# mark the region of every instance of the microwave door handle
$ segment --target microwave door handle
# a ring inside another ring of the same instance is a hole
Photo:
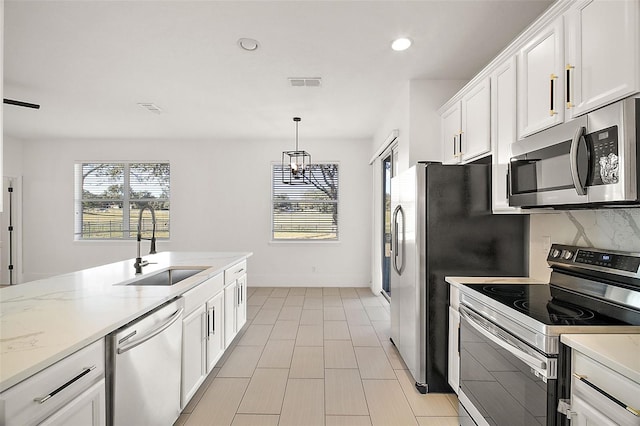
[[[586,141],[584,137],[585,128],[581,125],[577,130],[572,140],[570,150],[570,163],[571,175],[574,186],[578,195],[586,195],[586,190],[585,185],[582,184],[579,173],[578,166],[579,145],[583,142],[586,146]]]

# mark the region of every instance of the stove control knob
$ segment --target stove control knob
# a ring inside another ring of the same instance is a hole
[[[563,258],[567,260],[571,259],[573,256],[573,252],[569,250],[563,250],[562,255]]]
[[[552,258],[558,258],[560,256],[561,252],[560,250],[553,248],[555,249],[552,249],[550,254]]]

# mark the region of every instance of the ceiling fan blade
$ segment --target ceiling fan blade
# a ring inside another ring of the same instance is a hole
[[[40,105],[38,104],[29,103],[21,101],[13,100],[5,98],[4,97],[3,102],[4,104],[8,104],[18,106],[36,109],[40,109]]]

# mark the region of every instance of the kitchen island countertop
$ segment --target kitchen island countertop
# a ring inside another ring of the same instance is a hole
[[[135,276],[134,259],[122,261],[48,278],[7,287],[0,289],[0,392],[3,391],[135,319],[141,315],[182,294],[209,278],[221,273],[229,267],[251,256],[252,252],[164,252],[143,257],[150,263],[143,268],[143,274]],[[145,276],[168,269],[170,267],[204,269],[195,275],[171,286],[143,286],[123,285]]]

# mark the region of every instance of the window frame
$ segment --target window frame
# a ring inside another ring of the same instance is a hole
[[[131,165],[144,164],[166,164],[169,168],[169,196],[165,198],[143,199],[145,198],[133,199],[133,202],[156,201],[165,201],[169,203],[169,212],[167,236],[160,236],[156,235],[156,240],[169,241],[171,236],[171,165],[169,160],[159,160],[155,161],[147,160],[78,160],[74,162],[74,232],[73,237],[74,241],[83,243],[135,241],[137,229],[131,229],[131,210],[130,205],[132,201],[131,195],[129,190],[124,190],[122,199],[104,200],[122,203],[122,227],[121,236],[117,238],[88,238],[83,235],[83,220],[84,216],[83,203],[89,201],[96,201],[83,198],[83,182],[81,178],[82,174],[83,165],[90,164],[124,165],[122,183],[124,188],[131,188],[130,170]]]
[[[274,162],[270,163],[270,172],[271,178],[270,183],[270,236],[269,243],[274,244],[304,244],[308,243],[313,244],[336,244],[341,242],[340,235],[341,219],[341,209],[340,194],[341,183],[340,162],[334,161],[315,162],[311,165],[326,165],[324,164],[336,165],[338,173],[337,180],[337,192],[335,202],[336,208],[338,221],[337,219],[335,238],[324,238],[320,239],[308,238],[275,238],[274,234],[275,230],[274,228],[275,198],[275,188],[274,184],[276,180],[282,180],[280,169],[276,168],[281,166],[281,162]],[[301,185],[291,185],[298,188]]]

